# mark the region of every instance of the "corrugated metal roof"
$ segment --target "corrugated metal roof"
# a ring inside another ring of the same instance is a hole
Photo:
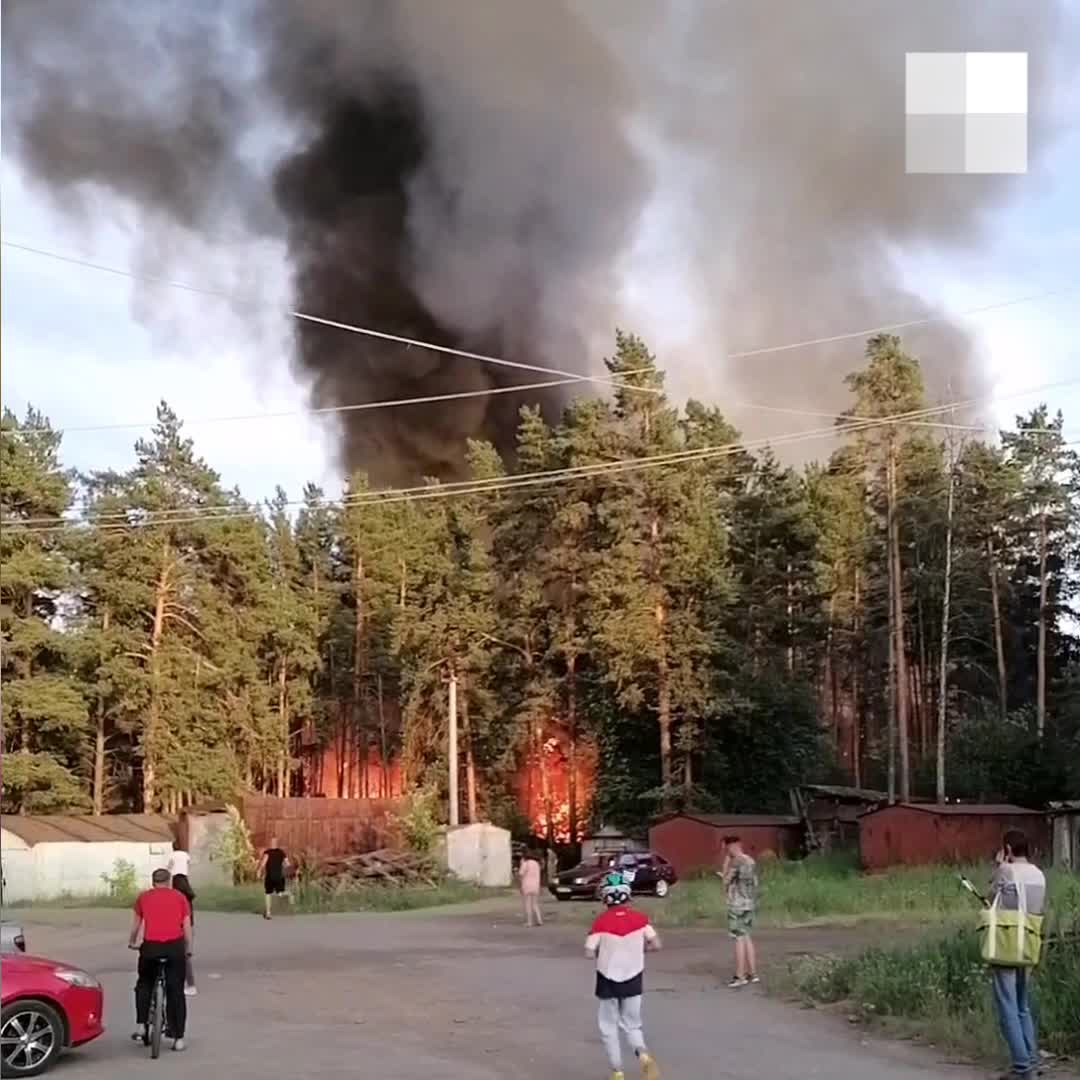
[[[156,843],[171,842],[174,834],[171,822],[165,817],[149,814],[122,814],[97,817],[77,815],[4,815],[3,828],[17,836],[30,846],[50,842],[125,842]]]
[[[894,804],[895,806],[943,816],[1003,816],[1042,815],[1040,811],[1009,804],[945,804],[907,802]],[[884,806],[868,811],[864,816],[884,812],[894,807]]]
[[[795,816],[748,814],[714,815],[710,814],[687,814],[673,814],[674,818],[685,818],[703,823],[718,828],[764,826],[796,826],[801,825],[801,819]]]
[[[823,785],[811,784],[800,787],[802,791],[833,798],[864,802],[872,802],[877,803],[887,801],[888,796],[886,792],[840,785]]]

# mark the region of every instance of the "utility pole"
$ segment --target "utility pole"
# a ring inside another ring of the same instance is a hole
[[[457,694],[457,680],[456,669],[451,661],[449,672],[448,685],[449,749],[449,826],[453,828],[459,826],[458,768]]]

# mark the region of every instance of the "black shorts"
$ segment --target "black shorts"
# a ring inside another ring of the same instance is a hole
[[[279,895],[286,893],[286,883],[284,878],[278,878],[272,879],[268,878],[264,880],[264,890],[266,895]]]

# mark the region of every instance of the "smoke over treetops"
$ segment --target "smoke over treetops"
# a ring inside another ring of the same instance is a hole
[[[417,0],[241,0],[222,12],[207,0],[177,5],[157,0],[7,0],[3,40],[4,150],[68,209],[101,188],[135,203],[154,259],[163,258],[162,233],[179,228],[213,238],[230,229],[283,240],[290,261],[296,308],[312,314],[529,363],[591,373],[617,322],[657,343],[676,390],[829,410],[841,405],[841,376],[858,363],[861,341],[725,364],[723,353],[923,316],[928,306],[902,287],[896,253],[978,242],[987,213],[1027,177],[904,175],[903,71],[905,50],[1029,50],[1032,165],[1050,139],[1055,75],[1074,33],[1058,0],[915,0],[909,3],[776,0],[654,3],[650,0],[457,0],[446,4]],[[318,406],[497,387],[543,377],[302,323],[295,330],[296,366]],[[455,472],[467,437],[480,434],[507,448],[525,400],[557,407],[563,390],[341,415],[342,460],[385,480]],[[914,339],[934,385],[977,385],[980,373],[961,330],[941,326]],[[671,327],[671,308],[648,287],[651,274],[672,283],[697,316],[689,340]],[[660,238],[640,239],[644,211],[662,208]],[[749,414],[737,417],[754,434],[769,434],[771,423]],[[642,300],[628,310],[623,282],[628,271]]]

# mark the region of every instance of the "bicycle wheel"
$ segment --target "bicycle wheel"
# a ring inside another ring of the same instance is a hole
[[[150,1047],[152,1059],[157,1059],[160,1055],[165,1023],[165,993],[163,980],[159,977],[155,982],[151,1000],[150,1023]]]

